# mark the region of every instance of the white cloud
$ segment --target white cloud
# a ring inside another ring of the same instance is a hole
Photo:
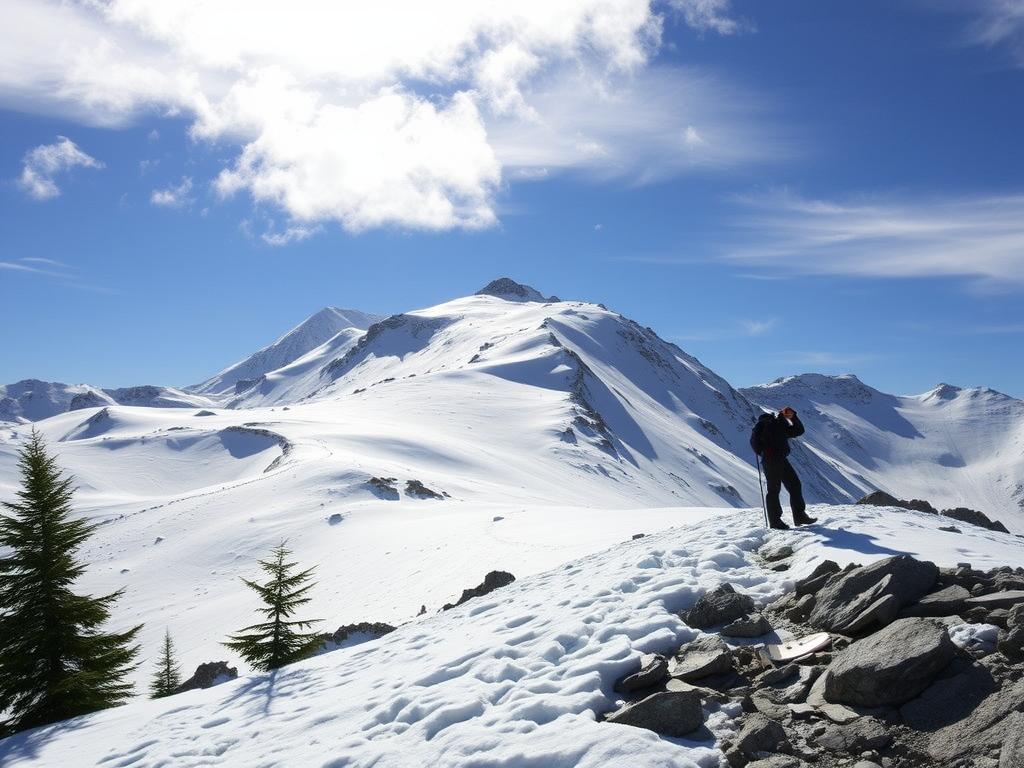
[[[727,259],[764,268],[811,274],[831,274],[876,277],[964,277],[985,288],[1024,287],[1024,196],[901,200],[879,197],[843,202],[806,199],[787,192],[777,192],[766,196],[741,200],[750,210],[742,220],[741,242],[726,253]]]
[[[321,228],[317,226],[309,227],[311,226],[294,225],[287,227],[283,232],[269,232],[263,233],[260,237],[267,244],[273,246],[281,246],[289,244],[293,242],[300,242],[308,239],[319,232]]]
[[[238,154],[214,185],[222,195],[243,193],[278,206],[299,226],[334,220],[352,230],[391,225],[424,229],[475,228],[495,223],[497,191],[503,178],[537,178],[550,170],[576,168],[643,181],[661,174],[727,166],[763,157],[774,149],[750,123],[751,114],[726,103],[730,95],[695,72],[647,75],[647,66],[660,47],[664,14],[678,12],[685,22],[704,32],[730,34],[738,30],[725,0],[583,0],[447,0],[443,2],[349,3],[303,0],[288,3],[182,0],[91,0],[77,4],[43,0],[6,0],[0,8],[0,106],[55,113],[96,125],[122,125],[149,113],[181,115],[190,119],[192,138],[238,148]]]
[[[975,0],[970,7],[978,14],[968,28],[968,38],[969,42],[990,47],[1004,47],[1018,66],[1024,66],[1024,3],[1020,0]]]
[[[730,6],[730,0],[670,0],[670,4],[682,14],[687,24],[700,31],[713,31],[722,35],[734,34],[745,30],[747,26],[733,17]]]
[[[193,187],[193,183],[191,177],[184,176],[178,184],[155,190],[151,194],[150,201],[153,205],[176,208],[184,207],[192,202],[190,195]]]
[[[38,146],[26,153],[24,157],[22,172],[18,180],[19,185],[32,197],[38,200],[47,200],[59,196],[61,191],[56,182],[56,177],[77,167],[82,167],[99,169],[103,167],[102,163],[79,149],[75,143],[66,137],[58,136],[58,140],[52,144]]]

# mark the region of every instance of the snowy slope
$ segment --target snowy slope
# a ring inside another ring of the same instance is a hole
[[[326,307],[308,318],[272,343],[239,362],[235,363],[209,379],[189,388],[194,392],[210,395],[234,395],[251,388],[260,378],[292,363],[318,347],[332,340],[339,332],[349,329],[364,330],[381,318],[357,310]]]
[[[753,401],[775,410],[788,403],[798,410],[808,430],[800,442],[803,451],[830,458],[865,493],[878,488],[901,498],[924,498],[940,508],[963,506],[975,508],[1003,521],[1012,530],[1024,530],[1024,402],[986,388],[963,389],[943,384],[922,395],[897,396],[881,393],[850,375],[834,377],[806,373],[742,391]]]
[[[670,650],[698,634],[675,615],[693,604],[700,592],[727,581],[764,603],[774,598],[823,559],[864,563],[902,551],[948,566],[967,559],[980,569],[1024,561],[1024,540],[975,528],[959,535],[938,530],[941,520],[921,513],[854,507],[814,508],[823,524],[807,531],[769,534],[773,542],[790,544],[796,551],[793,568],[784,574],[766,570],[752,554],[767,538],[756,510],[722,515],[616,546],[519,581],[496,594],[474,600],[447,613],[414,620],[379,640],[328,653],[268,675],[254,675],[208,690],[137,703],[22,734],[0,742],[0,762],[12,768],[47,766],[293,766],[398,767],[557,768],[621,765],[717,768],[724,763],[718,744],[732,733],[739,713],[737,704],[711,705],[706,714],[707,734],[696,739],[665,739],[645,730],[599,723],[596,716],[616,706],[613,681],[635,666],[641,652]],[[378,560],[372,576],[388,577],[388,564]]]

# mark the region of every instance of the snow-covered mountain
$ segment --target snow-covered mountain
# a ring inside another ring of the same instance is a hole
[[[775,410],[787,404],[797,409],[808,431],[799,442],[803,455],[812,454],[828,461],[855,485],[858,493],[881,489],[905,498],[923,498],[943,507],[965,506],[990,511],[1016,530],[1024,529],[1024,402],[986,388],[961,389],[944,383],[921,395],[898,396],[882,393],[851,375],[833,377],[806,373],[741,391],[752,401]]]
[[[85,384],[72,385],[29,379],[7,385],[0,385],[0,422],[26,422],[39,421],[64,412],[110,405],[121,405],[174,408],[214,407],[214,402],[210,399],[174,388],[148,385],[111,389],[103,389]]]
[[[352,330],[365,330],[381,317],[350,309],[326,307],[308,318],[272,343],[206,380],[188,388],[196,393],[212,395],[232,395],[244,393],[260,383],[261,378],[296,361],[322,345],[329,343],[342,331],[350,335]]]

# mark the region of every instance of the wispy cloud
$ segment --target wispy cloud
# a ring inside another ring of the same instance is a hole
[[[777,317],[758,320],[750,320],[744,319],[736,321],[733,325],[724,328],[688,331],[680,334],[675,334],[672,338],[679,341],[688,342],[699,342],[722,341],[731,339],[752,338],[764,336],[776,328],[779,324]]]
[[[288,227],[282,231],[268,231],[259,236],[266,244],[277,247],[286,245],[295,242],[300,242],[310,238],[320,231],[322,227],[316,226],[293,225]]]
[[[56,142],[35,147],[24,155],[22,172],[18,180],[19,186],[32,198],[43,201],[58,197],[61,193],[56,180],[59,175],[64,174],[77,167],[100,169],[104,164],[84,152],[71,140],[63,136],[58,136]]]
[[[718,170],[781,155],[767,116],[755,97],[697,70],[654,70],[649,67],[662,47],[662,29],[671,15],[705,34],[729,35],[750,28],[734,16],[728,0],[567,0],[560,2],[341,3],[320,1],[246,4],[244,24],[221,4],[133,0],[69,3],[52,0],[4,0],[0,14],[0,105],[104,125],[124,125],[150,114],[177,114],[190,121],[190,138],[231,148],[233,156],[213,185],[221,196],[242,195],[281,210],[289,220],[307,227],[333,221],[352,231],[391,226],[431,230],[488,228],[498,221],[497,197],[506,179],[541,178],[566,168],[641,182],[685,172]]]
[[[732,11],[730,0],[670,0],[670,6],[680,12],[688,25],[699,31],[713,31],[724,36],[752,30],[753,26],[747,21],[737,19]]]
[[[968,42],[993,48],[1000,47],[1007,51],[1016,65],[1024,68],[1024,3],[1019,0],[974,0],[959,8],[977,14],[966,30]]]
[[[740,218],[737,242],[723,254],[729,261],[796,273],[846,275],[872,277],[962,277],[983,288],[1024,288],[1024,196],[982,197],[901,200],[883,197],[869,197],[847,202],[808,199],[784,191],[739,200],[747,212]]]
[[[186,176],[182,178],[178,184],[155,190],[151,193],[150,202],[154,205],[164,207],[179,208],[189,205],[192,201],[190,194],[193,187],[193,183],[191,178]]]
[[[39,277],[61,285],[85,291],[109,294],[118,292],[111,287],[83,281],[78,270],[73,266],[57,260],[43,257],[22,257],[12,260],[6,260],[0,261],[0,271],[11,271]]]

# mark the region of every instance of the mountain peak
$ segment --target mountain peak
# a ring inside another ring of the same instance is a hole
[[[491,281],[474,295],[487,295],[511,301],[552,302],[560,301],[556,296],[545,297],[537,290],[527,285],[519,283],[507,277],[502,277]]]

